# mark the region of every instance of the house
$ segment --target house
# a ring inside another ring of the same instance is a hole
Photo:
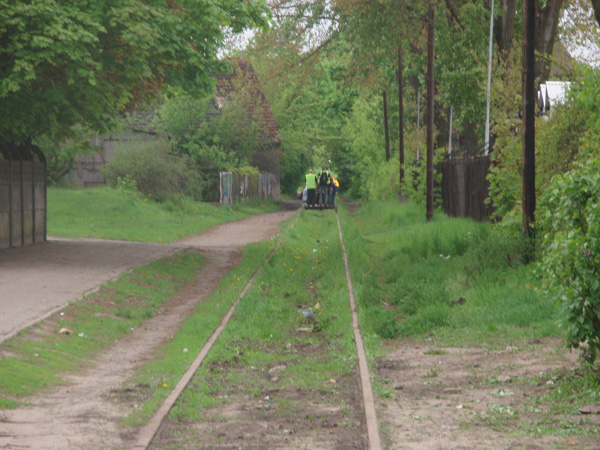
[[[241,106],[245,112],[244,122],[255,129],[258,145],[251,158],[251,164],[262,173],[269,173],[273,182],[270,191],[277,202],[280,197],[280,159],[282,139],[276,122],[259,80],[250,62],[242,59],[230,59],[231,72],[216,75],[215,98],[211,101],[207,117],[200,119],[210,121],[223,112],[227,106],[234,103]],[[101,147],[102,151],[92,155],[77,157],[74,168],[67,177],[69,183],[84,187],[97,185],[105,182],[100,169],[115,153],[116,149],[126,147],[130,142],[155,139],[160,135],[153,127],[153,118],[160,113],[160,106],[127,116],[123,121],[123,129],[95,138],[93,144]],[[235,144],[236,136],[230,136]],[[240,139],[244,138],[240,129]],[[210,160],[205,165],[210,166]],[[218,172],[214,176],[218,178]]]
[[[217,75],[216,100],[218,108],[226,108],[229,102],[236,102],[246,109],[248,120],[257,125],[258,150],[252,155],[252,166],[258,168],[261,173],[268,173],[273,175],[275,182],[273,189],[273,198],[278,202],[280,194],[280,160],[282,139],[277,124],[258,78],[251,63],[247,60],[238,59],[229,60],[232,69],[230,73]]]
[[[540,84],[537,101],[539,114],[542,115],[546,115],[550,113],[552,108],[560,104],[564,104],[567,99],[567,94],[570,87],[570,82],[562,81],[547,81],[547,82]]]

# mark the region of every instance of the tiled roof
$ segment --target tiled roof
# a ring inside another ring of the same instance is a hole
[[[282,139],[276,122],[271,110],[270,105],[266,98],[260,82],[252,65],[249,61],[240,59],[228,59],[231,66],[231,72],[217,75],[216,98],[216,103],[219,107],[223,107],[232,95],[245,95],[245,100],[244,104],[248,111],[248,116],[255,119],[259,122],[262,138],[272,142],[281,142]]]
[[[215,97],[211,102],[211,107],[205,120],[209,120],[218,113],[219,109],[223,108],[232,97],[242,95],[244,99],[243,103],[248,112],[248,118],[257,120],[259,127],[259,139],[268,143],[280,143],[282,139],[276,122],[259,80],[250,62],[246,60],[236,59],[227,60],[231,66],[231,72],[218,74],[216,88]],[[154,118],[160,114],[160,106],[151,105],[127,115],[124,119],[125,127],[133,131],[144,132],[152,134],[156,133]]]

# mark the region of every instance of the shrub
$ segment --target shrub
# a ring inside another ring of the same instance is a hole
[[[558,299],[564,309],[564,323],[568,347],[579,348],[582,343],[587,343],[583,350],[583,356],[588,362],[593,363],[600,349],[600,159],[594,158],[563,175],[557,175],[541,200],[543,214],[540,221],[543,237],[541,267],[546,276],[546,286],[550,291],[556,289]]]
[[[116,156],[103,167],[102,172],[108,184],[113,186],[122,185],[123,180],[127,180],[129,185],[136,186],[138,191],[159,201],[165,200],[184,194],[195,198],[199,197],[200,188],[197,175],[190,170],[189,159],[173,156],[170,152],[170,145],[166,140],[132,143],[126,148],[117,149]]]

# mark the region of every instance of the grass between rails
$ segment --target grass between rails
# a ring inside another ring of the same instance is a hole
[[[156,448],[181,448],[182,444],[216,445],[224,438],[229,445],[235,445],[237,437],[214,431],[219,427],[219,410],[235,404],[248,412],[242,421],[257,422],[267,420],[274,424],[268,428],[275,434],[262,437],[261,445],[275,445],[272,439],[278,439],[277,430],[291,429],[320,435],[326,439],[326,427],[353,427],[348,433],[355,441],[362,439],[360,424],[360,401],[355,398],[356,378],[356,355],[341,246],[334,212],[302,211],[295,228],[288,231],[284,241],[256,279],[253,286],[239,304],[233,317],[169,416],[169,423]],[[186,425],[192,421],[211,423],[209,433]],[[253,445],[256,435],[239,444]],[[236,430],[236,425],[228,422],[229,430]]]
[[[182,199],[177,203],[172,202],[158,203],[149,198],[142,198],[139,193],[105,187],[78,189],[70,189],[50,187],[47,194],[48,210],[48,234],[57,237],[90,237],[110,239],[163,243],[172,242],[189,235],[197,234],[222,223],[240,220],[253,214],[270,212],[280,209],[280,206],[272,201],[263,200],[229,207],[196,202],[189,199]]]
[[[242,262],[222,279],[217,289],[197,305],[194,312],[185,322],[175,336],[159,349],[150,362],[144,365],[133,378],[126,382],[122,392],[115,392],[114,397],[134,406],[132,412],[123,422],[123,426],[134,426],[143,425],[153,415],[194,360],[252,276],[275,246],[277,241],[271,240],[246,246]]]

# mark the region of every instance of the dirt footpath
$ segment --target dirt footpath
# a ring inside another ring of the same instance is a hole
[[[270,238],[278,232],[280,223],[293,215],[295,211],[289,210],[260,215],[216,227],[196,236],[191,236],[173,244],[159,244],[91,239],[63,239],[49,238],[47,242],[29,246],[0,250],[0,343],[21,330],[63,308],[68,302],[78,299],[95,290],[102,284],[114,279],[131,269],[164,257],[187,247],[206,248],[234,248]]]

